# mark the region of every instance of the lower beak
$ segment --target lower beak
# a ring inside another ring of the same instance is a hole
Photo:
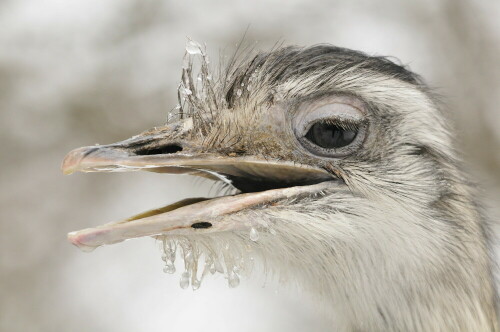
[[[278,204],[282,201],[313,195],[327,190],[336,184],[331,174],[322,169],[294,163],[246,156],[237,156],[198,152],[192,148],[193,143],[181,140],[165,139],[165,131],[160,134],[143,135],[125,141],[109,145],[85,147],[73,150],[66,156],[62,164],[62,173],[69,174],[77,171],[88,172],[105,172],[143,170],[171,174],[189,174],[226,182],[234,186],[242,192],[236,195],[213,198],[194,198],[181,201],[161,208],[148,211],[128,219],[78,231],[69,233],[68,238],[73,244],[87,251],[102,245],[116,243],[132,238],[163,235],[186,235],[203,232],[220,232],[237,230],[249,226],[238,222],[229,216],[259,207]]]

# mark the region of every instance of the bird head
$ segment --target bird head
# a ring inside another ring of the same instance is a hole
[[[383,298],[391,298],[390,303],[411,307],[406,299],[411,297],[415,303],[423,300],[417,285],[433,285],[442,292],[446,283],[435,283],[445,273],[452,273],[459,279],[468,280],[472,270],[455,264],[463,254],[472,259],[477,271],[483,271],[487,266],[478,218],[458,167],[446,120],[428,89],[417,75],[388,59],[328,45],[320,45],[307,48],[285,47],[230,62],[216,78],[210,72],[206,52],[198,43],[190,42],[184,61],[177,114],[165,124],[118,143],[75,149],[67,155],[62,166],[64,173],[139,170],[171,174],[187,174],[208,178],[228,185],[234,190],[226,196],[188,199],[114,223],[70,233],[69,241],[85,250],[137,237],[151,236],[164,241],[166,268],[172,271],[176,248],[181,247],[185,270],[180,285],[197,287],[206,273],[218,271],[227,275],[230,286],[237,284],[238,274],[248,272],[256,259],[265,263],[266,269],[298,283],[337,304],[342,303],[345,315],[354,317],[365,310],[391,312],[378,302]],[[199,77],[193,79],[193,68],[199,59]],[[480,287],[472,281],[470,287]]]

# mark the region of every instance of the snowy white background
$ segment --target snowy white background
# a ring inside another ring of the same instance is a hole
[[[329,328],[306,296],[259,280],[243,280],[237,289],[228,289],[223,278],[208,278],[198,291],[180,290],[177,275],[164,275],[158,245],[151,239],[138,239],[84,254],[66,242],[66,232],[121,218],[192,195],[200,196],[210,192],[210,186],[187,178],[145,173],[75,175],[64,178],[58,168],[66,152],[78,146],[108,143],[126,138],[144,129],[163,123],[167,113],[174,105],[186,36],[206,43],[213,54],[226,47],[232,48],[249,25],[248,40],[257,41],[256,48],[265,50],[280,39],[289,44],[308,45],[327,42],[380,55],[393,55],[422,75],[443,96],[460,135],[460,146],[476,180],[482,183],[491,213],[497,209],[500,184],[500,96],[498,59],[500,48],[500,2],[452,0],[432,1],[311,1],[307,0],[263,1],[49,0],[1,0],[0,9],[0,331],[7,331],[291,331],[325,331]]]

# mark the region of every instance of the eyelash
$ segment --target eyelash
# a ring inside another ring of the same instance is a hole
[[[357,131],[361,127],[363,123],[359,121],[350,119],[330,118],[324,118],[326,119],[321,119],[310,123],[309,128],[313,125],[317,123],[319,123],[329,125],[336,126],[344,130]]]

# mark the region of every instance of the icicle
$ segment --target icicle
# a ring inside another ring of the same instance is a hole
[[[189,88],[181,87],[179,88],[181,93],[188,96],[192,94],[192,92]]]
[[[215,262],[214,262],[210,265],[209,270],[209,272],[213,275],[214,275],[216,271]]]
[[[200,284],[201,283],[206,275],[210,272],[211,272],[210,270],[213,263],[212,261],[207,258],[205,261],[204,267],[202,273],[200,280]]]
[[[186,50],[189,54],[194,55],[198,54],[202,54],[202,52],[201,45],[197,42],[192,40],[188,40],[188,41],[186,44]]]
[[[184,255],[184,259],[186,263],[191,264],[193,261],[193,255],[191,250],[188,250]]]
[[[252,265],[252,256],[246,253],[243,254],[236,245],[234,248],[231,241],[225,241],[215,248],[221,248],[214,252],[207,243],[193,241],[191,238],[180,237],[175,239],[163,237],[162,249],[163,249],[162,259],[165,263],[163,270],[166,273],[175,273],[176,269],[175,262],[177,248],[180,247],[180,255],[184,262],[184,269],[180,276],[179,284],[182,289],[190,287],[194,290],[199,289],[205,277],[209,274],[222,273],[227,280],[229,288],[233,288],[238,286],[240,282],[240,274],[248,272]]]
[[[231,270],[228,276],[228,284],[230,288],[234,288],[238,286],[240,282],[240,279],[237,273],[233,270],[232,272]]]
[[[175,273],[176,269],[174,264],[172,263],[167,263],[165,267],[163,269],[164,272],[170,274],[171,274]]]
[[[180,287],[183,289],[187,289],[185,288],[189,287],[190,281],[190,275],[188,271],[186,271],[182,273],[180,280]]]
[[[192,281],[192,289],[195,290],[199,289],[199,288],[201,285],[201,281],[196,279],[195,277]]]

